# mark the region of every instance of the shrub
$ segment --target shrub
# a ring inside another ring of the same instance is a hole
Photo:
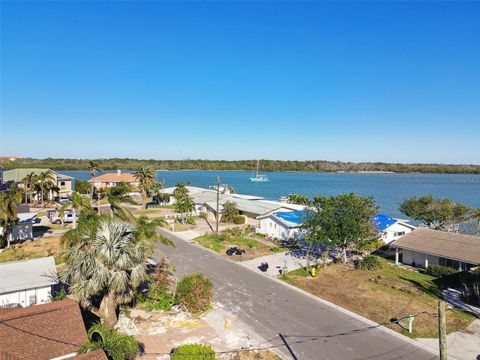
[[[234,222],[234,220],[239,214],[236,203],[231,201],[226,201],[223,205],[223,210],[221,218],[221,221],[226,223],[230,223]]]
[[[196,220],[195,217],[191,216],[188,216],[186,219],[187,224],[194,225],[196,224]]]
[[[236,224],[244,224],[245,222],[245,217],[241,215],[236,215],[233,219],[233,223]]]
[[[166,291],[156,288],[154,288],[149,291],[147,296],[143,303],[143,307],[146,311],[150,311],[159,310],[169,311],[175,303],[175,297],[171,294]]]
[[[95,324],[89,329],[88,334],[89,341],[83,344],[78,351],[80,353],[84,353],[95,350],[100,349],[104,350],[110,360],[133,360],[139,352],[139,345],[134,337],[124,334],[111,327],[100,324]]]
[[[215,360],[216,358],[214,349],[210,345],[198,344],[184,344],[172,350],[171,355],[171,360]]]
[[[431,276],[439,278],[447,276],[452,275],[458,272],[456,269],[449,267],[438,265],[432,264],[434,265],[429,265],[427,269],[426,268],[426,273]]]
[[[370,271],[380,269],[382,268],[382,265],[380,261],[376,256],[372,255],[368,255],[362,259],[356,260],[354,264],[356,269]]]
[[[198,273],[193,273],[183,277],[177,284],[176,295],[179,304],[183,305],[187,310],[193,314],[198,314],[207,310],[210,306],[211,301],[213,297],[213,284],[209,278],[202,274]]]

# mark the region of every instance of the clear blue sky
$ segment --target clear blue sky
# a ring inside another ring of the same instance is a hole
[[[480,3],[456,2],[357,2],[353,3],[311,2],[208,2],[167,3],[155,2],[1,2],[1,154],[37,157],[75,157],[79,158],[122,157],[168,159],[198,158],[221,159],[319,159],[353,161],[480,163]]]

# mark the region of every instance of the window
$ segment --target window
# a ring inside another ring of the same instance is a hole
[[[459,269],[460,263],[459,261],[454,260],[440,257],[439,260],[439,265],[449,267],[456,269]],[[462,264],[462,268],[465,268],[465,266],[466,265]]]
[[[29,298],[29,305],[35,305],[36,303],[36,295],[34,294],[32,295],[30,295]]]
[[[405,235],[405,231],[401,231],[403,232],[395,232],[394,235],[396,237]]]
[[[60,184],[60,186],[65,186],[65,181],[61,181]]]

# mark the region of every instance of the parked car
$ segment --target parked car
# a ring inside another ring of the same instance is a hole
[[[60,204],[64,204],[69,202],[71,200],[67,197],[64,196],[60,197],[59,197],[57,201]]]
[[[73,223],[73,212],[71,211],[66,211],[63,217],[63,223]],[[56,224],[60,224],[62,223],[62,219],[57,212],[57,213],[52,214],[52,215],[50,218],[50,222]]]

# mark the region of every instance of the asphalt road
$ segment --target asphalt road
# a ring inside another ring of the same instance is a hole
[[[295,290],[285,286],[199,247],[186,242],[174,235],[160,230],[167,237],[175,243],[175,248],[158,245],[174,264],[178,276],[197,271],[205,274],[213,280],[215,287],[215,301],[222,305],[260,335],[278,347],[285,359],[313,360],[328,359],[436,359],[435,355],[404,340],[331,307]],[[283,334],[295,357],[291,354],[278,335]]]

